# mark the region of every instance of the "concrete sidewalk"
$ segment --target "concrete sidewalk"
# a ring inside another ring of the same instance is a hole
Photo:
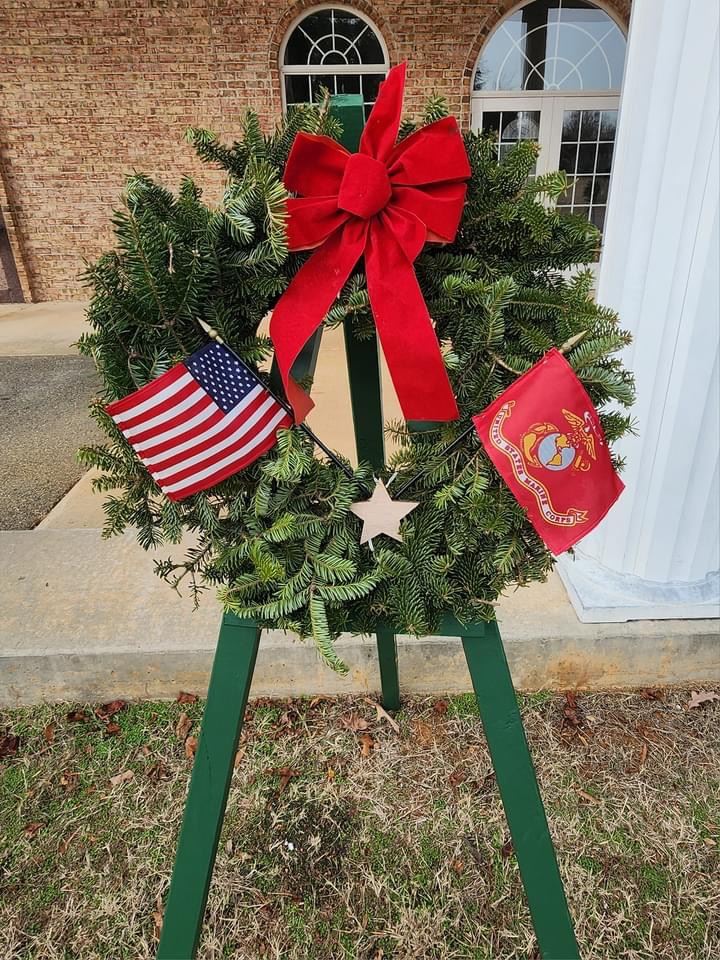
[[[0,532],[0,705],[21,705],[42,700],[171,697],[183,688],[202,693],[206,686],[220,618],[220,607],[210,593],[194,613],[190,599],[180,597],[153,574],[152,558],[137,545],[132,534],[103,541],[101,498],[91,493],[91,477],[86,475],[34,530]],[[717,621],[651,621],[622,624],[579,624],[558,577],[552,576],[547,584],[528,587],[500,600],[498,615],[516,685],[522,689],[582,687],[592,689],[695,681],[700,684],[720,678],[720,647]],[[341,637],[338,650],[351,667],[348,678],[339,678],[320,663],[311,643],[303,644],[280,631],[269,631],[262,641],[253,690],[254,695],[290,695],[379,690],[379,679],[373,639]],[[451,638],[399,638],[400,681],[407,692],[450,693],[470,688],[460,642]],[[317,406],[314,426],[330,445],[348,452],[351,424],[349,404],[337,404],[337,396],[348,397],[341,336],[325,336],[318,373]],[[76,338],[82,326],[82,305],[58,310],[45,348],[42,330],[55,305],[29,305],[40,325],[23,321],[13,342],[15,351],[61,348]],[[0,309],[0,356],[4,348],[3,313]]]

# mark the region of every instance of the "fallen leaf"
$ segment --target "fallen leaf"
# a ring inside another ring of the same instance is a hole
[[[648,754],[648,745],[645,741],[641,746],[639,762],[639,767],[642,768],[645,764]]]
[[[89,716],[85,711],[76,709],[69,712],[66,716],[66,720],[73,723],[82,722],[86,722],[89,720]]]
[[[376,744],[372,736],[366,732],[360,735],[359,739],[361,747],[361,755],[364,757],[369,757]]]
[[[385,719],[396,733],[400,733],[400,726],[387,712],[379,703],[368,698],[363,698],[365,702],[374,707],[377,713],[377,719]]]
[[[336,772],[332,767],[328,767],[326,771],[326,777],[327,781],[331,782],[335,780],[336,776]]]
[[[717,843],[713,838],[709,837],[705,837],[703,841],[706,846],[710,847],[714,847],[718,844]]]
[[[289,784],[290,780],[301,775],[299,770],[286,767],[280,768],[272,768],[265,772],[271,775],[279,776],[280,780],[278,788],[278,796],[283,793]]]
[[[463,861],[458,858],[452,859],[451,866],[452,870],[458,875],[460,875],[464,872],[465,866]]]
[[[41,828],[43,827],[43,824],[39,822],[31,822],[26,825],[23,830],[24,836],[28,839],[33,839]]]
[[[20,745],[20,737],[12,734],[7,734],[0,737],[0,759],[2,759],[14,756],[18,753]]]
[[[368,729],[369,723],[364,719],[355,711],[353,711],[348,716],[340,718],[340,722],[348,729],[354,732],[364,731]]]
[[[133,780],[134,778],[134,774],[132,770],[126,770],[110,778],[110,783],[112,787],[115,787]]]
[[[501,859],[507,859],[514,854],[514,848],[512,839],[508,839],[502,846],[500,849]]]
[[[103,720],[109,719],[127,706],[126,701],[118,699],[102,705],[95,709],[95,713],[97,717]]]
[[[147,772],[147,776],[151,781],[156,782],[169,778],[169,772],[167,767],[162,760],[157,760],[148,767]]]
[[[576,695],[574,691],[567,691],[565,694],[565,703],[563,709],[563,726],[570,726],[576,728],[582,724],[583,720],[582,711],[578,705]]]
[[[225,846],[225,850],[226,854],[231,855],[232,855],[233,851],[233,843],[232,839],[228,839],[226,842]]]
[[[720,695],[715,692],[709,691],[691,691],[691,698],[687,701],[686,706],[689,709],[697,708],[706,703],[714,701],[720,701]]]
[[[466,777],[465,771],[461,767],[457,767],[449,776],[448,781],[452,789],[456,790],[459,785],[465,781]]]
[[[575,788],[575,792],[577,793],[578,797],[588,803],[595,804],[600,803],[600,800],[596,797],[580,788]]]
[[[664,699],[664,694],[662,690],[658,688],[645,688],[641,690],[640,695],[642,699],[653,701],[659,701]]]
[[[187,714],[183,712],[178,719],[175,730],[176,738],[183,740],[187,737],[192,726],[193,722]]]
[[[188,736],[185,741],[185,754],[188,759],[192,759],[195,755],[197,747],[197,738],[194,736]]]
[[[78,775],[75,771],[65,770],[60,777],[60,784],[66,793],[72,793],[76,789],[78,782]]]
[[[121,728],[118,724],[112,721],[105,724],[105,732],[104,730],[106,736],[114,736],[121,732]]]
[[[156,900],[156,908],[152,915],[154,926],[154,934],[156,939],[159,939],[161,934],[163,922],[163,909],[162,898],[158,896]]]
[[[237,768],[241,762],[245,755],[246,751],[244,747],[237,750],[234,761],[234,767]]]
[[[421,745],[426,746],[434,742],[435,740],[435,733],[432,726],[426,722],[420,719],[416,719],[412,722],[412,726],[415,738]]]
[[[471,836],[463,836],[463,844],[470,854],[478,867],[483,868],[483,857],[474,840]]]
[[[447,701],[442,699],[436,701],[433,706],[433,711],[438,715],[442,716],[448,713],[449,706]]]
[[[182,704],[188,704],[197,702],[199,696],[192,693],[181,691],[176,698],[176,702]]]
[[[50,721],[45,727],[43,733],[44,738],[47,743],[52,743],[55,738],[55,721]]]

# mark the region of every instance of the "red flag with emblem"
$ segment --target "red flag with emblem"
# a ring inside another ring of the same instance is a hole
[[[527,514],[537,533],[555,555],[566,551],[595,528],[625,488],[613,466],[598,415],[585,389],[561,353],[554,348],[517,380],[473,420],[486,452]]]

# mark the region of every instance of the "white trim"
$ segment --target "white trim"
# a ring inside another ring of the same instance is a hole
[[[337,74],[360,75],[387,73],[390,67],[389,52],[381,30],[371,17],[355,8],[344,3],[323,3],[304,9],[288,26],[280,46],[278,62],[281,84],[281,101],[283,113],[287,110],[284,76],[295,75],[307,76],[314,75],[332,75]],[[384,60],[383,64],[361,64],[355,65],[345,64],[323,65],[285,65],[284,60],[287,43],[296,27],[309,16],[319,11],[335,9],[349,12],[363,21],[372,29],[380,45]]]

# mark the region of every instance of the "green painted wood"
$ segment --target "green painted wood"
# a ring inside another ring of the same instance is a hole
[[[464,626],[460,634],[489,748],[536,934],[543,960],[579,960],[579,953],[549,830],[500,633],[496,622]]]
[[[240,619],[231,614],[224,614],[221,625],[199,740],[196,752],[157,955],[158,960],[191,960],[195,958],[239,740],[259,644],[260,632],[254,621]]]
[[[344,321],[344,335],[356,448],[358,460],[369,462],[378,472],[385,464],[384,433],[379,355],[377,336],[361,340],[355,336],[351,319]],[[376,634],[383,703],[386,710],[396,710],[400,708],[399,681],[395,633],[391,628],[381,628]],[[361,95],[346,95],[331,98],[331,110],[343,125],[342,143],[348,150],[357,151],[364,122],[364,110]]]
[[[344,324],[344,333],[356,447],[358,459],[370,462],[378,471],[385,463],[380,371],[377,339],[374,335],[368,339],[358,339],[354,334],[351,320],[347,319]],[[364,122],[364,109],[361,95],[337,95],[331,98],[331,113],[339,119],[343,127],[342,143],[350,151],[357,151]]]
[[[391,711],[400,709],[400,699],[396,636],[392,628],[380,628],[376,634],[382,693],[382,702],[385,709]]]

